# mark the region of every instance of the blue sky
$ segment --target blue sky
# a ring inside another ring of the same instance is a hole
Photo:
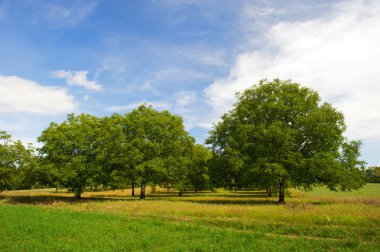
[[[160,110],[166,109],[183,116],[187,130],[194,135],[199,143],[203,142],[213,122],[217,122],[221,114],[229,110],[234,102],[234,93],[244,89],[264,78],[290,79],[317,90],[324,101],[328,101],[345,114],[347,126],[346,136],[350,139],[359,139],[363,141],[362,158],[372,165],[380,165],[380,66],[380,1],[351,0],[341,1],[254,1],[178,0],[114,1],[108,0],[66,1],[0,0],[0,129],[8,131],[15,138],[27,142],[36,143],[37,135],[53,121],[62,122],[68,113],[89,113],[100,116],[127,112],[145,101]]]

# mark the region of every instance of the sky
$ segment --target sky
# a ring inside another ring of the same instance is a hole
[[[371,166],[380,165],[380,0],[311,1],[291,0],[287,1],[241,0],[85,0],[46,1],[30,0],[0,0],[0,130],[5,130],[16,139],[38,145],[37,138],[43,129],[47,128],[51,122],[63,122],[69,113],[87,113],[99,116],[108,116],[114,113],[126,113],[143,103],[148,103],[158,110],[168,110],[183,117],[186,129],[202,144],[213,124],[217,123],[221,115],[231,110],[235,100],[235,93],[250,87],[262,79],[288,79],[318,91],[323,101],[328,102],[344,114],[347,127],[345,134],[348,140],[362,140],[362,158]]]

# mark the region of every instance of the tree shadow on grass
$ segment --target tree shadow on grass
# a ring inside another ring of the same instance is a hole
[[[194,200],[190,199],[192,200],[183,200],[181,201],[188,202],[196,203],[209,204],[229,205],[273,205],[278,204],[278,201],[269,199],[267,200],[258,200],[254,199],[250,200],[225,200],[221,199],[205,200]],[[180,201],[182,200],[177,200]]]
[[[257,193],[253,194],[226,194],[216,195],[212,197],[230,198],[271,198],[271,196],[269,196],[265,193],[261,194],[260,193]]]
[[[72,197],[54,196],[47,196],[41,195],[43,196],[0,196],[0,201],[4,201],[9,204],[19,204],[42,205],[50,205],[59,202],[63,202],[71,204],[79,203],[94,202],[99,201],[97,202],[106,201],[117,201],[121,200],[130,201],[136,200],[138,198],[115,198],[111,197],[107,198],[99,197],[84,198],[80,198],[80,199]]]
[[[166,195],[154,194],[152,195],[147,195],[147,198],[161,198],[163,199],[168,198],[166,199],[176,198],[180,199],[181,198],[199,198],[200,200],[202,199],[213,198],[217,198],[221,199],[225,198],[226,200],[229,199],[233,200],[234,199],[244,199],[248,200],[254,198],[266,199],[270,199],[273,198],[266,195],[243,195],[239,196],[227,195],[198,195],[184,194],[181,196],[177,195],[179,194],[170,195]],[[278,197],[273,197],[276,198]]]
[[[140,199],[137,197],[101,197],[81,198],[79,199],[71,197],[53,196],[0,196],[0,201],[4,201],[8,204],[16,205],[20,204],[35,205],[50,205],[54,204],[58,202],[63,202],[69,204],[74,204],[90,202],[99,202],[122,201],[137,201]],[[186,202],[208,204],[240,205],[271,204],[277,204],[277,201],[269,199],[267,200],[259,200],[253,199],[249,200],[211,199],[198,200],[196,199],[188,199],[184,196],[180,197],[177,196],[172,198],[164,197],[159,197],[159,195],[153,196],[151,195],[146,198],[146,201],[153,200],[165,201],[176,202]]]
[[[268,197],[263,191],[263,194],[259,194],[239,195],[229,194],[225,195],[221,194],[204,195],[198,194],[185,194],[182,196],[178,196],[178,193],[172,192],[168,193],[158,193],[147,195],[146,201],[155,200],[153,201],[187,202],[205,204],[235,205],[278,205],[278,201],[277,197]],[[51,205],[60,202],[71,204],[76,204],[89,202],[134,201],[139,201],[139,197],[125,196],[99,196],[87,197],[78,199],[73,197],[68,197],[56,195],[23,196],[0,196],[0,200],[6,203],[15,205],[19,204],[38,205]],[[327,202],[322,202],[308,202],[309,204],[316,205],[327,204]],[[299,202],[289,202],[294,206],[305,203]]]
[[[159,192],[151,194],[147,196],[153,198],[156,197],[160,198],[171,197],[169,198],[176,197],[185,198],[190,197],[194,197],[205,198],[209,197],[216,198],[271,198],[271,196],[268,196],[266,192],[260,192],[254,191],[256,192],[238,192],[224,193],[200,192],[202,193],[196,192],[198,193],[190,192],[184,192],[181,197],[180,195],[179,197],[178,192]]]

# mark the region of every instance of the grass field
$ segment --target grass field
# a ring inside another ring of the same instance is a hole
[[[380,251],[380,184],[369,184],[359,191],[333,193],[324,188],[317,188],[312,192],[303,192],[292,189],[285,205],[276,205],[277,197],[267,197],[263,191],[243,191],[231,192],[220,190],[216,193],[204,192],[186,194],[179,198],[175,192],[160,191],[149,195],[146,200],[141,201],[136,197],[131,197],[129,191],[84,192],[82,201],[73,199],[71,194],[52,190],[8,191],[0,194],[0,251],[225,251]]]

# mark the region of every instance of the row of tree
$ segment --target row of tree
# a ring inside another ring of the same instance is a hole
[[[5,143],[2,148],[10,150],[21,150],[28,153],[30,160],[38,164],[25,167],[19,161],[15,162],[20,156],[13,155],[11,151],[7,152],[12,159],[0,167],[7,167],[1,174],[2,181],[6,181],[1,185],[0,189],[4,189],[21,186],[10,178],[16,178],[19,172],[23,170],[28,171],[27,177],[31,185],[41,185],[59,187],[64,187],[75,193],[75,197],[80,198],[84,189],[97,187],[126,188],[128,183],[132,188],[132,196],[136,185],[141,186],[140,198],[145,198],[145,189],[147,184],[158,185],[168,188],[178,187],[180,194],[187,188],[192,187],[196,189],[208,187],[207,163],[211,156],[210,151],[201,145],[195,144],[194,138],[187,133],[184,128],[182,118],[171,114],[167,111],[159,112],[150,107],[143,105],[124,115],[115,114],[110,117],[101,118],[86,114],[76,115],[72,114],[68,115],[67,120],[60,124],[52,123],[42,133],[38,139],[43,145],[38,151],[38,156],[33,156],[32,149],[25,149],[20,142]],[[9,139],[9,135],[4,135],[3,139]]]
[[[28,185],[40,185],[69,188],[79,198],[85,188],[102,187],[121,188],[131,185],[133,196],[135,186],[141,186],[140,198],[145,198],[145,188],[147,184],[158,185],[168,188],[176,187],[180,193],[192,186],[196,190],[200,188],[221,187],[232,189],[258,187],[267,189],[268,194],[279,192],[279,203],[284,203],[285,191],[288,187],[302,187],[309,190],[313,185],[326,185],[333,190],[344,190],[357,189],[365,183],[363,168],[365,163],[359,160],[360,141],[348,141],[342,136],[346,128],[343,115],[329,104],[322,102],[317,92],[289,81],[275,80],[270,82],[264,80],[241,93],[237,94],[237,102],[231,111],[223,115],[219,123],[215,124],[206,142],[210,148],[195,144],[194,138],[185,131],[182,118],[167,111],[159,112],[148,106],[143,105],[124,115],[115,114],[109,117],[97,117],[85,114],[78,115],[70,114],[62,124],[52,123],[37,140],[42,144],[36,156],[32,147],[25,148],[20,142],[12,142],[5,132],[1,132],[0,159],[0,190]]]

